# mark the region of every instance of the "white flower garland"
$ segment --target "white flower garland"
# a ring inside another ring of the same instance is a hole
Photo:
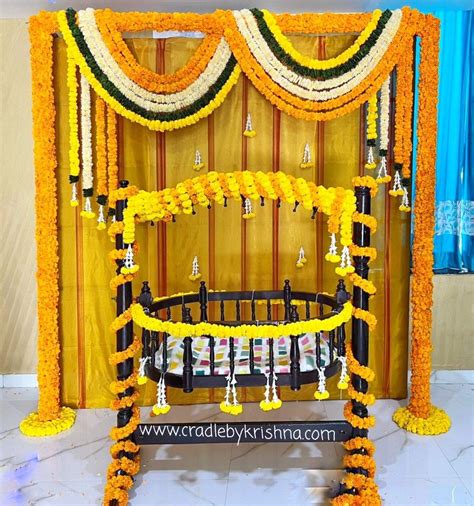
[[[81,105],[80,109],[81,115],[81,142],[82,164],[82,185],[83,191],[93,189],[93,176],[92,139],[91,116],[91,97],[89,84],[86,78],[81,73],[80,89]]]
[[[107,77],[120,91],[126,97],[141,107],[153,112],[172,112],[190,105],[203,96],[214,84],[225,68],[232,54],[226,41],[222,38],[214,54],[202,74],[186,89],[176,93],[166,94],[156,94],[145,89],[130,79],[122,70],[109,51],[102,38],[96,22],[94,9],[89,8],[78,12],[78,24],[83,34],[85,40],[96,62]]]
[[[364,80],[377,65],[386,52],[397,32],[401,22],[402,10],[395,10],[375,44],[368,53],[357,65],[354,69],[337,78],[321,81],[305,78],[295,73],[280,62],[275,56],[259,31],[255,18],[249,10],[233,11],[239,30],[255,58],[270,77],[287,91],[301,98],[316,101],[323,101],[336,98],[348,92]]]
[[[390,73],[389,75],[382,85],[380,95],[380,144],[379,148],[380,152],[380,164],[377,177],[377,181],[383,183],[387,183],[391,181],[391,176],[388,175],[387,170],[387,155],[389,140],[390,109]]]

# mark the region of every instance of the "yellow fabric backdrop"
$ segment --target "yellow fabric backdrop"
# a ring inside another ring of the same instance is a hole
[[[196,149],[201,151],[206,170],[230,171],[247,169],[257,171],[279,170],[329,186],[351,187],[351,178],[363,171],[363,122],[359,111],[325,123],[306,122],[287,116],[270,105],[243,76],[222,105],[211,117],[185,129],[164,133],[156,133],[119,118],[119,160],[121,176],[143,189],[150,190],[170,186],[195,175],[192,166]],[[198,255],[203,278],[211,289],[264,289],[281,287],[284,279],[289,278],[294,289],[334,291],[337,277],[323,258],[328,248],[328,236],[323,231],[321,219],[311,220],[308,212],[300,209],[295,213],[284,204],[278,212],[272,203],[256,207],[257,217],[250,221],[241,220],[241,207],[233,201],[228,208],[199,209],[196,216],[179,216],[176,223],[140,226],[138,236],[140,247],[140,277],[134,284],[134,293],[138,295],[142,280],[149,280],[155,296],[193,290],[197,285],[188,280],[193,256]],[[69,206],[67,116],[66,59],[63,40],[57,40],[55,69],[58,113],[60,280],[60,332],[62,344],[62,398],[65,405],[84,407],[105,407],[112,397],[108,387],[115,374],[107,359],[115,347],[115,337],[107,330],[114,315],[113,294],[107,286],[114,269],[105,256],[112,246],[105,232],[98,232],[93,222],[85,221]],[[370,362],[377,375],[371,390],[379,397],[406,397],[408,322],[408,214],[399,213],[394,199],[388,199],[382,186],[381,193],[373,202],[373,212],[379,221],[379,229],[373,239],[380,255],[371,266],[371,278],[379,289],[376,297],[371,299],[371,308],[380,323],[370,338]],[[199,40],[184,38],[161,40],[139,38],[127,41],[139,64],[156,71],[170,73],[182,66],[199,45]],[[291,40],[302,53],[322,59],[341,53],[354,39],[350,36],[324,37],[292,36]],[[170,399],[172,403],[221,401],[222,392],[201,390],[188,394],[172,389]],[[306,141],[310,145],[315,168],[302,170],[299,166]],[[283,399],[311,399],[314,389],[312,384],[297,394],[285,389]],[[251,140],[242,135],[247,111],[251,113],[257,136]],[[156,386],[150,381],[143,389],[142,404],[153,404]],[[302,245],[309,261],[303,269],[296,269],[295,261]],[[261,390],[243,392],[243,400],[261,399]],[[333,397],[340,394],[330,381]]]

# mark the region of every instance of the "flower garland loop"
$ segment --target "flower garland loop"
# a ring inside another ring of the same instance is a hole
[[[141,347],[141,340],[135,334],[133,341],[125,350],[118,352],[114,352],[109,358],[109,365],[116,365],[121,362],[125,361],[126,359],[134,357],[137,352]],[[123,314],[114,321],[113,332],[116,332],[115,328],[124,321],[129,321],[128,317],[122,320],[121,317],[125,313],[121,313]],[[123,328],[124,325],[122,325],[118,328]],[[120,323],[116,320],[120,319]]]

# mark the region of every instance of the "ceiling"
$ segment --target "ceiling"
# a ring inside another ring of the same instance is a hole
[[[406,1],[356,0],[300,0],[292,2],[288,0],[223,0],[219,1],[203,0],[111,0],[107,1],[103,0],[0,0],[0,18],[23,18],[31,16],[41,10],[55,11],[71,7],[77,10],[88,7],[103,8],[109,7],[117,11],[156,11],[160,12],[187,11],[200,13],[211,12],[217,9],[237,9],[255,7],[266,8],[274,12],[348,12],[371,11],[377,8],[399,8],[407,3],[427,13],[436,10],[465,10],[474,9],[474,0],[417,0],[410,2]]]

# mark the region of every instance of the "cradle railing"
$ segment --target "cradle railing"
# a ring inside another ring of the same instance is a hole
[[[287,279],[281,291],[209,291],[204,281],[200,283],[199,292],[162,298],[154,303],[148,283],[144,282],[138,301],[149,316],[172,321],[172,313],[179,309],[181,313],[181,321],[190,324],[194,323],[192,308],[198,316],[196,322],[217,323],[224,326],[237,327],[241,325],[282,325],[302,320],[325,320],[340,312],[350,297],[341,279],[338,283],[336,293],[332,296],[323,293],[293,292]],[[142,338],[143,345],[142,358],[146,360],[145,375],[157,383],[162,375],[166,375],[166,385],[182,388],[184,392],[191,392],[195,388],[213,388],[226,386],[226,374],[217,371],[215,354],[216,338],[211,335],[201,337],[208,339],[209,366],[207,371],[198,375],[193,374],[193,337],[182,338],[183,354],[182,372],[178,374],[168,371],[168,334],[143,329]],[[339,371],[340,365],[339,357],[345,357],[345,325],[341,324],[324,337],[328,350],[327,362],[323,363],[321,355],[323,336],[321,332],[314,333],[314,366],[312,370],[300,371],[300,340],[304,335],[290,335],[289,372],[277,374],[279,385],[288,385],[294,390],[300,390],[300,385],[319,382],[319,371],[323,368],[325,377],[331,377]],[[239,386],[265,386],[266,378],[263,370],[256,371],[255,362],[254,339],[248,337],[248,371],[244,374],[235,374]],[[230,375],[234,375],[236,338],[240,338],[236,327],[236,335],[228,338],[228,356]],[[268,372],[273,376],[275,365],[275,339],[269,338],[268,342]],[[208,314],[219,315],[219,320],[210,320]]]

